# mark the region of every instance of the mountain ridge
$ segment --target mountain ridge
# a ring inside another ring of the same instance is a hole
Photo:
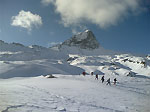
[[[1,40],[0,43],[0,47],[1,55],[0,59],[6,59],[6,54],[9,59],[16,57],[17,53],[18,54],[23,58],[22,60],[26,59],[24,55],[29,55],[27,56],[31,59],[39,59],[39,57],[42,58],[48,58],[55,57],[53,54],[57,55],[59,57],[63,57],[70,54],[90,55],[110,54],[114,54],[117,53],[110,50],[107,50],[100,46],[99,42],[96,39],[96,38],[92,32],[93,31],[87,30],[86,31],[79,33],[73,36],[67,40],[65,41],[61,44],[56,45],[52,47],[48,48],[37,45],[25,46],[23,44],[17,43],[7,43]],[[36,56],[40,56],[38,57],[36,58]],[[20,57],[19,59],[21,59]]]
[[[100,46],[99,42],[97,41],[95,36],[92,31],[88,30],[85,31],[80,33],[79,33],[73,36],[69,39],[63,42],[61,45],[74,46],[78,47],[82,49],[90,49],[90,50],[99,48]]]
[[[150,76],[150,60],[149,56],[145,56],[141,57],[139,56],[135,56],[131,54],[123,54],[119,53],[109,50],[104,49],[98,42],[93,34],[88,30],[84,31],[86,32],[79,33],[71,38],[60,45],[54,46],[50,48],[46,48],[41,46],[35,45],[30,46],[28,47],[18,43],[13,43],[9,44],[4,42],[5,41],[0,41],[0,78],[23,77],[34,76],[38,76],[44,74],[70,74],[74,75],[81,74],[84,70],[88,73],[92,72],[93,71],[100,71],[106,74],[112,75],[110,74],[128,76],[134,77],[137,76],[137,77]],[[87,41],[87,43],[84,43],[84,41]],[[84,49],[82,46],[84,46],[85,45]],[[90,39],[89,38],[92,40],[88,41]]]

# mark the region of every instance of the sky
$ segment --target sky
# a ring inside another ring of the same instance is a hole
[[[23,44],[27,46],[32,45],[38,45],[42,46],[47,47],[60,43],[68,39],[73,35],[79,32],[83,32],[87,29],[91,30],[94,34],[102,47],[106,49],[123,52],[127,52],[141,54],[150,54],[150,0],[87,0],[70,0],[0,0],[0,40],[10,43],[14,42]]]

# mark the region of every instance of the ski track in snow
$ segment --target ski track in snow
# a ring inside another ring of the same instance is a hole
[[[88,108],[92,108],[105,110],[118,112],[122,112],[123,111],[116,110],[106,107],[94,105],[91,103],[93,102],[86,104],[86,102],[82,102],[76,101],[66,97],[52,94],[49,92],[43,89],[41,89],[37,87],[28,86],[24,85],[20,85],[23,87],[28,88],[28,92],[27,95],[24,91],[24,93],[20,92],[21,93],[16,92],[17,95],[22,94],[20,95],[28,97],[28,94],[31,95],[33,90],[34,92],[35,90],[36,96],[37,96],[41,94],[41,95],[45,95],[50,97],[45,99],[44,96],[40,96],[36,101],[41,101],[43,106],[36,106],[39,105],[33,101],[36,99],[31,99],[30,98],[31,102],[22,102],[22,105],[13,105],[9,106],[4,110],[0,112],[9,112],[8,110],[16,111],[16,112],[20,111],[19,108],[31,108],[36,109],[34,108],[41,110],[39,109],[44,109],[46,108],[50,110],[51,111],[66,111],[66,109],[65,107],[73,106],[71,105],[75,106],[74,111],[73,109],[67,111],[74,112],[79,112],[80,110],[80,108],[84,108],[84,107]],[[27,105],[30,104],[32,102],[34,102],[32,105]],[[17,102],[19,102],[22,100],[20,99],[21,100]],[[33,111],[32,109],[31,111]]]

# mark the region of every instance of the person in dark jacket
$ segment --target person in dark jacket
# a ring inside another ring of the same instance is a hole
[[[98,74],[96,74],[95,80],[98,80]]]
[[[106,83],[107,86],[108,84],[111,85],[110,81],[110,77],[107,81],[107,85]]]
[[[104,82],[104,74],[101,79],[102,83]]]
[[[87,75],[86,74],[86,72],[82,72],[83,76]]]
[[[114,81],[114,85],[116,85],[117,79],[115,77]]]

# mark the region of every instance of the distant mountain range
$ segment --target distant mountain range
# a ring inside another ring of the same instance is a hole
[[[128,53],[124,54],[105,49],[101,46],[92,32],[92,31],[87,30],[84,32],[82,32],[75,35],[61,44],[59,44],[50,48],[48,48],[36,45],[29,46],[25,46],[19,43],[7,43],[1,40],[0,41],[0,78],[20,77],[29,76],[38,76],[44,74],[69,74],[74,75],[81,74],[84,70],[88,73],[92,72],[93,71],[101,71],[98,73],[110,74],[130,76],[142,76],[150,77],[150,56],[136,56]]]
[[[63,57],[68,55],[69,54],[74,54],[91,55],[108,54],[112,54],[116,53],[109,50],[106,50],[102,47],[101,47],[99,43],[96,39],[96,38],[92,32],[93,31],[86,30],[85,32],[79,33],[75,35],[69,39],[65,41],[61,44],[56,45],[50,48],[48,48],[36,45],[29,46],[25,46],[19,43],[7,43],[1,40],[0,41],[0,55],[1,55],[0,59],[3,60],[31,60],[42,59],[57,58]]]

